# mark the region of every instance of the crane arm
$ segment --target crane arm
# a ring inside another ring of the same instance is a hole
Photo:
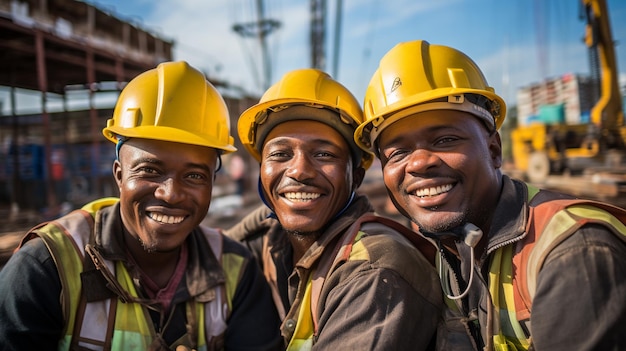
[[[612,37],[607,5],[605,0],[581,0],[585,11],[587,22],[585,33],[585,43],[590,50],[597,50],[601,73],[601,95],[599,100],[592,109],[591,114],[591,121],[603,131],[608,131],[611,133],[619,133],[619,128],[624,124],[624,119],[618,81],[618,73],[613,40]]]

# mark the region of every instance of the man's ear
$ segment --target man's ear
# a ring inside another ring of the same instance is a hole
[[[495,169],[500,169],[502,166],[502,146],[500,134],[497,131],[491,134],[488,139],[489,145],[488,145],[491,158]]]
[[[119,160],[116,159],[113,164],[112,167],[112,172],[119,189],[121,187],[122,177],[122,167],[119,161]]]

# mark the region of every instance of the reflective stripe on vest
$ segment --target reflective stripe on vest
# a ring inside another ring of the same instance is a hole
[[[514,289],[512,277],[512,251],[513,245],[507,245],[494,252],[491,260],[489,275],[489,289],[492,300],[494,315],[494,327],[493,344],[495,350],[501,351],[527,350],[530,344],[521,325],[518,321],[515,308],[514,293]]]
[[[85,247],[91,237],[93,230],[93,218],[98,209],[115,204],[119,199],[108,198],[95,201],[78,210],[45,225],[30,234],[29,239],[36,235],[40,236],[50,252],[58,271],[62,286],[61,303],[66,324],[63,338],[59,344],[59,350],[69,350],[72,343],[72,337],[79,332],[74,343],[95,350],[146,350],[154,340],[156,335],[148,310],[138,303],[117,303],[118,299],[110,299],[86,303],[84,311],[79,311],[81,295],[81,277]],[[234,254],[221,255],[223,243],[221,234],[209,228],[201,228],[215,256],[221,262],[225,275],[226,285],[219,288],[214,299],[207,303],[187,304],[187,316],[197,316],[197,350],[208,350],[213,337],[222,335],[226,329],[226,321],[232,308],[232,299],[243,268],[244,258]],[[115,272],[116,281],[133,297],[138,296],[132,280],[123,263],[119,262],[104,261],[110,272]]]
[[[531,312],[532,300],[535,293],[537,277],[547,256],[551,250],[586,224],[595,223],[605,226],[620,238],[626,242],[626,227],[623,222],[626,218],[626,210],[614,206],[587,200],[564,199],[562,200],[552,200],[531,207],[526,237],[516,245],[507,245],[496,250],[493,254],[489,274],[489,290],[492,297],[494,317],[493,322],[493,341],[495,350],[527,350],[530,346],[530,342],[520,321],[529,320]],[[528,185],[529,199],[533,198],[539,191],[534,187]],[[513,264],[517,267],[516,272],[517,276],[513,276]],[[514,254],[514,247],[521,248]]]
[[[321,260],[316,271],[312,273],[308,280],[302,300],[296,312],[292,309],[287,316],[287,320],[297,312],[297,319],[294,331],[287,347],[287,351],[307,351],[312,349],[317,332],[317,322],[318,316],[313,314],[317,312],[317,303],[326,275],[340,262],[351,260],[369,260],[369,254],[367,250],[360,241],[365,232],[361,231],[353,232],[349,230],[347,235],[343,237],[344,240],[339,242],[330,255],[326,255]],[[361,227],[359,223],[356,227]]]
[[[305,291],[298,313],[298,317],[293,335],[286,350],[289,351],[304,351],[311,350],[313,345],[314,326],[311,308],[311,293],[312,287],[311,280],[309,278]]]

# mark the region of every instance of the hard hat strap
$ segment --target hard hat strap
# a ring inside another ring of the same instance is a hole
[[[128,139],[128,138],[121,136],[118,135],[117,137],[117,141],[115,149],[116,159],[117,160],[119,160],[119,151],[123,143],[127,141]]]

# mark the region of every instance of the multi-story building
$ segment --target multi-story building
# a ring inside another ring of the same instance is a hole
[[[527,125],[534,122],[549,123],[579,124],[588,123],[590,111],[597,99],[597,86],[591,78],[574,74],[566,74],[560,77],[553,78],[519,89],[517,93],[518,125]]]
[[[102,136],[101,131],[110,117],[115,100],[125,84],[138,74],[154,67],[160,62],[173,60],[174,42],[112,12],[84,1],[70,0],[0,0],[0,113],[0,211],[9,207],[35,210],[50,209],[53,216],[60,204],[69,202],[76,206],[100,196],[116,196],[116,188],[111,173],[111,165],[114,158],[114,147]],[[257,100],[249,97],[224,97],[232,115],[231,125],[235,125],[238,114]],[[23,99],[28,99],[34,108],[23,108]],[[219,88],[225,82],[212,82]]]

